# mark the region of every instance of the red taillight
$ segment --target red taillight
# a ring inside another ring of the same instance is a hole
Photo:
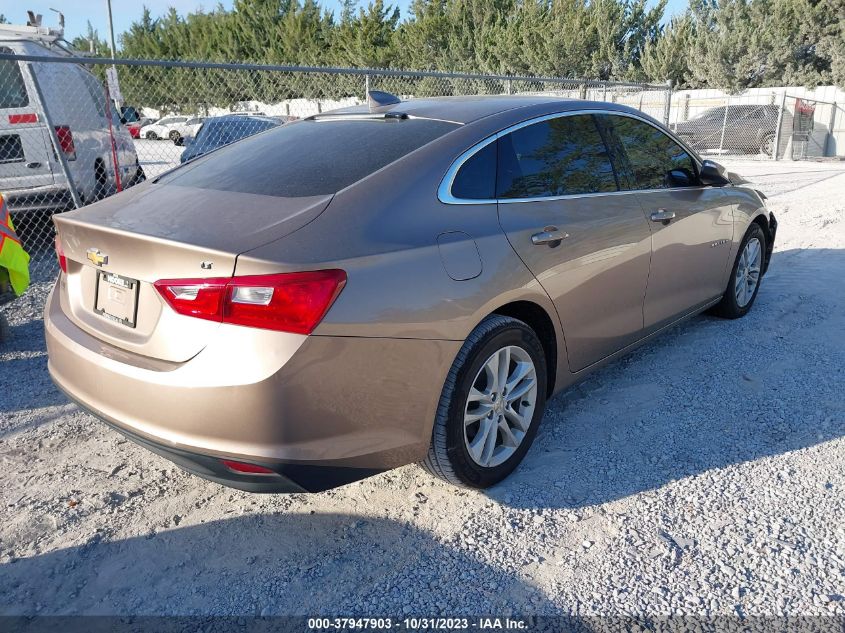
[[[346,283],[346,273],[340,269],[225,278],[162,280],[154,284],[159,293],[178,314],[243,326],[304,334],[310,334],[322,319]]]
[[[55,249],[59,264],[62,272],[67,273],[67,262],[59,235],[57,234],[54,241]]]
[[[76,156],[73,135],[71,129],[67,126],[56,126],[55,129],[59,144],[62,151],[66,156],[68,160],[75,160]]]
[[[35,113],[23,113],[21,114],[9,114],[8,117],[9,124],[38,123],[38,115]]]
[[[265,467],[254,464],[247,463],[230,460],[221,460],[222,464],[232,471],[237,473],[248,474],[267,474],[276,475],[275,471]]]

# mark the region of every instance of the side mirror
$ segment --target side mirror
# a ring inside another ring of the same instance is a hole
[[[717,162],[709,160],[704,160],[701,166],[699,174],[699,179],[702,185],[720,187],[730,183],[727,170]]]

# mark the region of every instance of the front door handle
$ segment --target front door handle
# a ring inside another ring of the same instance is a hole
[[[532,235],[531,240],[534,245],[548,245],[553,247],[559,245],[562,241],[570,236],[566,233],[553,226],[546,226],[543,231]]]
[[[668,211],[664,209],[659,209],[651,214],[650,219],[655,222],[663,222],[667,223],[676,217],[675,211]]]
[[[31,169],[35,169],[40,168],[42,164],[39,162],[28,162],[30,163],[26,163],[26,167]]]

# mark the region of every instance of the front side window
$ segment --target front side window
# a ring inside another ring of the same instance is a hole
[[[618,187],[607,149],[591,115],[572,115],[559,117],[528,125],[500,138],[498,144],[497,197],[501,199],[552,197],[566,195],[617,191]]]
[[[639,190],[687,187],[697,185],[697,166],[691,155],[665,133],[654,126],[634,118],[614,115],[606,115],[614,134],[624,149],[633,181],[633,187]]]
[[[29,101],[23,77],[18,62],[13,60],[0,60],[0,109],[11,108],[22,108],[28,105]],[[12,50],[5,47],[0,47],[0,52],[6,54],[13,54]]]

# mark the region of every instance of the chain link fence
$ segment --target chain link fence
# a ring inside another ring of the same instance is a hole
[[[14,54],[0,45],[0,191],[8,202],[19,236],[30,255],[33,280],[47,280],[56,273],[51,215],[89,204],[170,170],[186,160],[268,128],[332,109],[363,103],[368,90],[382,90],[407,98],[465,95],[540,94],[579,99],[604,100],[630,105],[664,121],[670,96],[667,86],[541,78],[422,72],[140,60],[111,60]]]
[[[670,127],[701,154],[742,156],[747,159],[776,160],[786,159],[795,160],[831,157],[845,154],[845,109],[834,102],[794,94],[788,89],[752,90],[742,95],[702,95],[694,91],[674,94],[671,106]]]

